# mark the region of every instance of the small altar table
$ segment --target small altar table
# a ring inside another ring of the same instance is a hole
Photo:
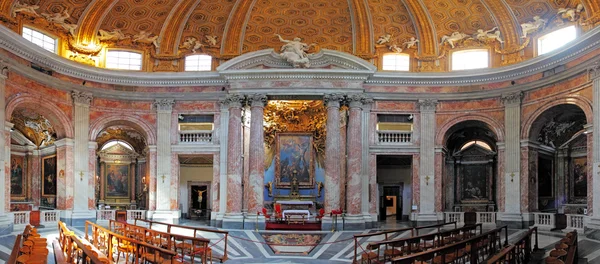
[[[306,215],[307,218],[311,217],[310,216],[310,211],[308,210],[295,210],[289,209],[291,210],[285,210],[282,212],[282,216],[285,218],[286,214],[291,215]]]
[[[314,203],[312,201],[308,201],[292,200],[281,200],[275,202],[284,205],[304,205],[313,206]]]
[[[291,210],[284,210],[282,214],[283,218],[285,219],[288,224],[294,223],[296,224],[301,223],[299,224],[304,224],[305,221],[309,219],[311,213],[307,210],[293,210],[289,209]]]

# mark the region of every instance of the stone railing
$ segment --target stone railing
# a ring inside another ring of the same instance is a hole
[[[496,224],[496,212],[477,212],[476,215],[476,223],[480,223],[484,225],[484,226],[488,225],[492,225],[495,226]]]
[[[25,228],[26,226],[30,224],[30,211],[22,211],[20,212],[13,212],[11,213],[13,220],[14,229],[17,230],[21,230]]]
[[[116,210],[97,210],[96,212],[97,214],[96,219],[97,223],[99,221],[105,221],[107,224],[109,220],[115,220],[116,212]]]
[[[541,229],[549,230],[555,228],[555,214],[553,213],[542,213],[534,212],[534,226],[536,226]]]
[[[382,131],[377,131],[378,137],[378,143],[381,144],[400,144],[411,143],[412,141],[412,132],[406,131],[398,131],[384,130]]]
[[[570,214],[566,214],[567,220],[567,230],[571,230],[574,229],[578,231],[578,232],[582,232],[584,228],[584,223],[585,217],[584,215]]]
[[[60,211],[56,210],[47,210],[45,211],[41,211],[40,214],[40,223],[47,227],[48,228],[54,228],[52,227],[58,228],[57,224],[60,219]]]
[[[459,226],[464,224],[464,212],[444,212],[444,221],[448,223],[453,222],[457,222],[457,226],[458,224]]]
[[[146,219],[146,211],[144,210],[127,210],[127,221],[128,223],[132,223],[136,220],[134,219]]]
[[[212,131],[206,130],[208,131],[179,131],[179,143],[182,143],[186,144],[190,143],[197,144],[208,144],[212,143],[213,137],[213,131]]]

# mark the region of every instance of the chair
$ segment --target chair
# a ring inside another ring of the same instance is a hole
[[[281,204],[276,203],[274,207],[274,215],[273,215],[275,219],[276,220],[280,220],[284,217],[282,217],[282,213]]]
[[[270,220],[271,219],[271,215],[267,213],[267,209],[266,208],[262,208],[262,213],[264,216],[266,220]],[[260,212],[259,213],[260,215]]]

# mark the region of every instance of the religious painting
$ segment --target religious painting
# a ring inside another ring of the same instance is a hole
[[[462,191],[462,199],[467,200],[488,200],[487,187],[487,165],[465,165],[463,168]]]
[[[26,198],[26,183],[24,175],[25,175],[24,168],[25,170],[24,163],[24,157],[22,156],[11,155],[10,177],[11,187],[10,191],[11,197],[16,198]]]
[[[313,145],[313,140],[312,133],[277,133],[277,148],[275,173],[277,188],[314,188],[314,174]]]
[[[124,165],[122,164],[106,164],[105,177],[105,192],[107,198],[125,198],[129,197],[129,189],[130,184],[129,180],[129,164]]]
[[[56,163],[57,162],[55,154],[54,156],[49,156],[42,158],[42,196],[55,196],[57,191]]]
[[[573,158],[573,195],[576,197],[587,197],[587,157],[582,157],[578,158]]]
[[[553,193],[552,179],[553,177],[553,163],[551,159],[543,157],[539,157],[538,160],[538,197],[552,197]]]

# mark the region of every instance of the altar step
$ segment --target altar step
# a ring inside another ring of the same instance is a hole
[[[300,223],[296,224],[289,224],[285,222],[266,222],[266,230],[317,230],[321,230],[321,222],[307,222],[303,224]]]

